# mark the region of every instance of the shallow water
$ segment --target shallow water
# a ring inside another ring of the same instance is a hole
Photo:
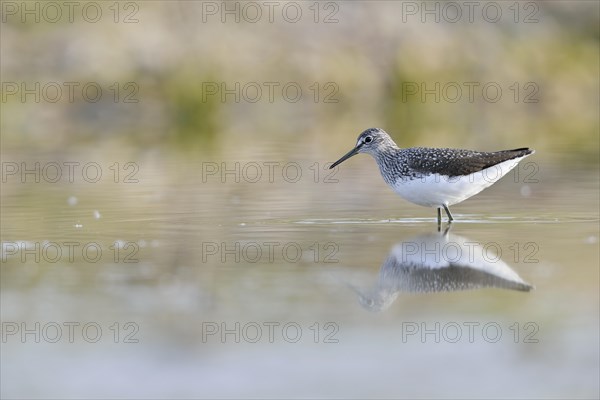
[[[451,208],[457,221],[448,232],[438,232],[434,210],[410,205],[386,187],[368,156],[355,157],[330,177],[325,164],[338,154],[314,153],[319,162],[270,152],[248,160],[242,152],[217,158],[189,157],[160,152],[132,153],[122,150],[108,156],[100,150],[95,159],[103,176],[94,184],[92,170],[53,182],[49,162],[91,162],[66,153],[60,157],[35,154],[4,162],[40,163],[40,176],[16,174],[2,177],[2,366],[2,397],[11,397],[161,397],[458,397],[598,397],[599,256],[598,169],[569,171],[534,159],[535,174],[529,165],[475,197]],[[276,168],[271,180],[264,162],[294,163],[283,176]],[[221,176],[222,162],[233,172]],[[299,149],[293,154],[311,154],[311,149]]]

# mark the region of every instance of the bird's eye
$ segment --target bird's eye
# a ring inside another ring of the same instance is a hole
[[[367,136],[366,138],[365,136],[364,143],[368,143],[372,142],[372,138],[371,136]]]

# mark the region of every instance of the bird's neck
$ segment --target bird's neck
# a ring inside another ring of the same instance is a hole
[[[378,165],[381,173],[384,179],[389,185],[393,185],[398,177],[402,174],[405,168],[404,167],[402,153],[401,149],[396,146],[392,147],[389,146],[377,152],[373,155]]]

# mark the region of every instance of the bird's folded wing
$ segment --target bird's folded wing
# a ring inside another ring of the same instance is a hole
[[[500,151],[496,152],[478,152],[469,150],[455,149],[420,149],[421,157],[411,157],[408,163],[410,168],[416,171],[424,173],[435,173],[452,177],[471,174],[493,166],[502,162],[521,157],[532,153],[532,149],[524,148]],[[423,150],[431,150],[431,154],[428,152]]]

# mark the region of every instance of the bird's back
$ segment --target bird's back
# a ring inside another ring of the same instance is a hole
[[[449,206],[460,202],[478,193],[500,179],[517,165],[521,159],[533,153],[532,149],[524,148],[494,152],[481,152],[469,150],[440,148],[409,148],[405,149],[394,149],[378,156],[378,164],[385,181],[402,197],[416,204],[429,207]]]
[[[412,171],[427,174],[437,173],[438,174],[451,177],[467,175],[489,168],[503,162],[524,157],[535,152],[528,148],[522,148],[492,152],[483,152],[460,149],[438,148],[418,148],[410,148],[401,150],[405,155],[407,165]]]

